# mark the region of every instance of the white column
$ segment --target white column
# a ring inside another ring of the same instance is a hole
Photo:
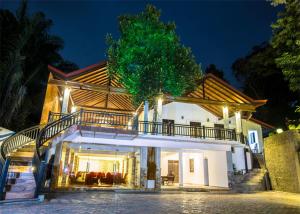
[[[63,96],[62,107],[61,112],[64,113],[68,113],[68,106],[70,94],[70,90],[69,88],[65,88]]]
[[[156,178],[155,187],[156,189],[160,189],[161,187],[161,148],[157,147],[155,149],[155,156],[156,172]]]
[[[229,107],[225,106],[223,108],[223,116],[224,128],[228,129],[229,127],[229,113],[228,108]]]
[[[157,122],[160,123],[162,122],[162,101],[163,103],[162,97],[158,97],[157,100]]]
[[[203,160],[203,169],[204,183],[205,186],[209,186],[209,181],[208,166],[208,160],[206,156]]]
[[[148,148],[146,147],[141,147],[140,162],[140,187],[142,188],[146,188],[147,186],[147,162],[148,152]]]
[[[237,112],[235,112],[236,126],[236,131],[238,134],[242,132],[241,121],[241,112],[239,111]]]
[[[144,126],[144,133],[148,133],[148,125],[147,123],[149,119],[148,118],[149,107],[149,103],[146,99],[146,101],[144,101],[144,122],[146,122]]]
[[[179,153],[179,187],[183,187],[183,155],[181,150]]]

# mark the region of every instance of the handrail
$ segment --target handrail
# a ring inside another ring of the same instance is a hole
[[[138,124],[138,131],[141,133],[152,134],[156,135],[157,134],[173,136],[188,136],[194,138],[209,138],[221,140],[227,140],[240,141],[240,134],[236,133],[235,129],[229,129],[214,127],[198,126],[194,126],[183,124],[170,124],[158,122],[139,121]]]
[[[74,125],[100,125],[117,126],[122,127],[129,126],[130,122],[132,126],[136,125],[132,123],[134,123],[135,116],[131,114],[104,112],[106,111],[99,111],[85,110],[81,109],[80,111],[75,112],[71,114],[50,113],[49,120],[48,124],[43,128],[36,140],[36,148],[38,159],[41,160],[41,153],[40,148],[49,140],[64,130]],[[55,120],[53,119],[54,117],[59,119]]]
[[[72,126],[73,125],[78,124],[80,120],[80,112],[78,111],[71,114],[64,116],[59,119],[52,122],[49,122],[41,131],[36,139],[36,152],[39,160],[41,160],[41,156],[40,149],[44,144],[44,143],[66,129]]]
[[[8,138],[1,144],[1,149],[0,147],[1,153],[1,157],[2,155],[3,160],[6,160],[7,155],[17,149],[23,146],[36,139],[40,132],[43,127],[43,125],[37,125],[21,131],[15,134]]]

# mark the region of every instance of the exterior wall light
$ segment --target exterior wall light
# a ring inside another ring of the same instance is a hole
[[[72,113],[76,112],[77,108],[76,106],[72,106],[71,109],[71,113]]]
[[[279,128],[275,130],[277,131],[276,132],[279,134],[283,132],[283,129]]]
[[[226,114],[227,116],[228,112],[228,108],[229,107],[225,106],[223,108],[223,114]]]

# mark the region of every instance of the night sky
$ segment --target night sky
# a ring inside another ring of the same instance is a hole
[[[143,10],[146,4],[150,3],[162,10],[162,21],[175,21],[177,27],[177,31],[183,44],[192,48],[194,55],[196,56],[197,62],[202,64],[203,71],[208,64],[213,63],[219,68],[224,70],[226,78],[233,84],[238,87],[241,85],[232,77],[231,65],[237,58],[245,56],[250,51],[253,46],[269,40],[272,32],[270,26],[271,23],[275,21],[279,8],[273,8],[266,0],[256,1],[154,1],[143,2],[139,1],[57,1],[29,1],[29,12],[43,11],[47,17],[53,20],[54,25],[50,32],[63,38],[65,42],[65,48],[60,52],[65,59],[75,62],[80,67],[84,67],[106,59],[106,49],[105,38],[107,33],[112,33],[115,39],[118,35],[118,26],[117,17],[122,14],[127,13],[137,13]],[[0,7],[15,11],[19,3],[18,1],[0,1]]]

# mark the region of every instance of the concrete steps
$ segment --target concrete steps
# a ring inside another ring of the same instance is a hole
[[[265,181],[264,178],[266,171],[267,170],[261,169],[254,169],[248,173],[245,174],[236,179],[237,181],[233,186],[232,191],[235,192],[242,193],[260,191],[265,191],[266,189]]]
[[[5,200],[22,199],[30,199],[34,197],[36,185],[33,173],[34,169],[32,165],[32,161],[34,154],[35,148],[34,144],[30,143],[19,149],[9,154],[11,159],[11,163],[8,170],[8,175],[6,187],[6,193]]]

